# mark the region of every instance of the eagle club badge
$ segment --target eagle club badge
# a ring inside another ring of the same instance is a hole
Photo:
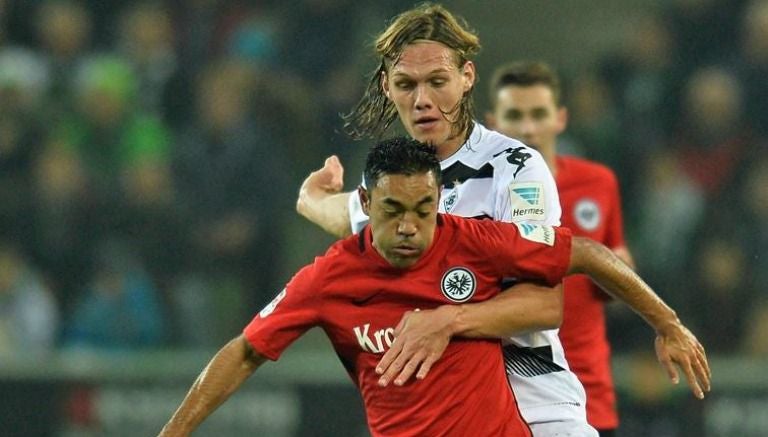
[[[600,224],[601,218],[600,208],[597,203],[593,200],[589,198],[583,198],[576,203],[573,212],[576,223],[584,230],[590,232],[596,230]]]
[[[456,203],[458,195],[458,191],[457,189],[453,189],[449,195],[445,197],[444,202],[444,212],[446,213],[450,213]]]
[[[467,301],[473,296],[476,289],[476,279],[474,274],[466,268],[462,267],[453,267],[443,275],[441,283],[441,289],[444,296],[453,302],[461,303]]]

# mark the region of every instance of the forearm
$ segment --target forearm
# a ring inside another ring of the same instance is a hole
[[[561,323],[563,315],[563,291],[561,285],[552,288],[526,283],[522,283],[509,288],[495,297],[483,302],[453,306],[455,313],[451,329],[452,335],[469,338],[504,338],[530,331],[535,331],[558,328]]]
[[[314,192],[303,187],[300,191],[296,207],[298,213],[319,226],[327,232],[341,239],[352,234],[349,218],[349,212],[348,201],[351,193],[347,192],[332,194]]]
[[[195,428],[221,404],[264,362],[265,358],[255,353],[250,347],[244,337],[240,336],[231,341],[218,352],[199,375],[180,406],[159,435],[164,437],[189,435]]]
[[[622,301],[636,312],[657,331],[663,330],[665,326],[671,323],[679,322],[676,314],[631,268],[606,247],[587,238],[579,237],[574,237],[570,273],[586,273],[602,288],[613,297]]]

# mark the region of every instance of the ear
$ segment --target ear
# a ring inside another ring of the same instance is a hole
[[[464,82],[463,85],[463,92],[466,93],[472,89],[475,83],[476,77],[476,71],[474,63],[471,61],[466,61],[462,68],[462,74]]]
[[[569,115],[567,108],[565,106],[561,106],[557,111],[556,117],[557,119],[557,133],[558,135],[566,129],[568,121]]]
[[[370,199],[367,190],[362,186],[358,186],[357,191],[358,196],[362,207],[362,211],[368,216],[370,216]]]
[[[387,99],[391,100],[390,91],[388,80],[388,76],[386,71],[382,71],[380,81],[382,89]]]

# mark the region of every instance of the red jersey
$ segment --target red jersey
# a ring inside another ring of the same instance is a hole
[[[322,256],[296,274],[283,291],[253,319],[244,331],[245,336],[259,353],[274,361],[300,335],[314,326],[322,327],[351,378],[362,394],[369,428],[374,436],[531,436],[530,431],[519,413],[514,395],[507,382],[500,341],[487,339],[453,339],[425,380],[413,380],[402,386],[379,387],[375,367],[393,340],[394,328],[407,310],[434,308],[446,304],[458,304],[484,301],[500,293],[500,279],[511,276],[557,284],[566,272],[570,258],[570,231],[564,228],[473,220],[440,214],[432,244],[413,267],[404,270],[393,267],[372,247],[370,226],[358,234],[336,243]]]
[[[618,427],[618,417],[610,361],[610,346],[606,337],[604,304],[608,296],[585,275],[570,275],[564,281],[564,319],[559,332],[568,363],[584,386],[587,396],[587,422],[598,429],[612,429]],[[614,173],[605,166],[579,158],[558,156],[556,160],[557,169],[556,178],[562,209],[562,225],[571,229],[574,235],[588,237],[612,249],[625,246],[618,184]]]

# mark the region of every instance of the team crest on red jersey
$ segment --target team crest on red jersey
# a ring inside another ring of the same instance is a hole
[[[443,275],[441,283],[441,289],[444,296],[454,302],[460,303],[469,300],[474,294],[476,287],[476,282],[475,275],[469,269],[462,267],[453,267]]]
[[[601,215],[599,206],[595,201],[589,198],[583,198],[576,203],[573,212],[575,220],[580,227],[586,231],[591,232],[598,228],[601,220]]]

